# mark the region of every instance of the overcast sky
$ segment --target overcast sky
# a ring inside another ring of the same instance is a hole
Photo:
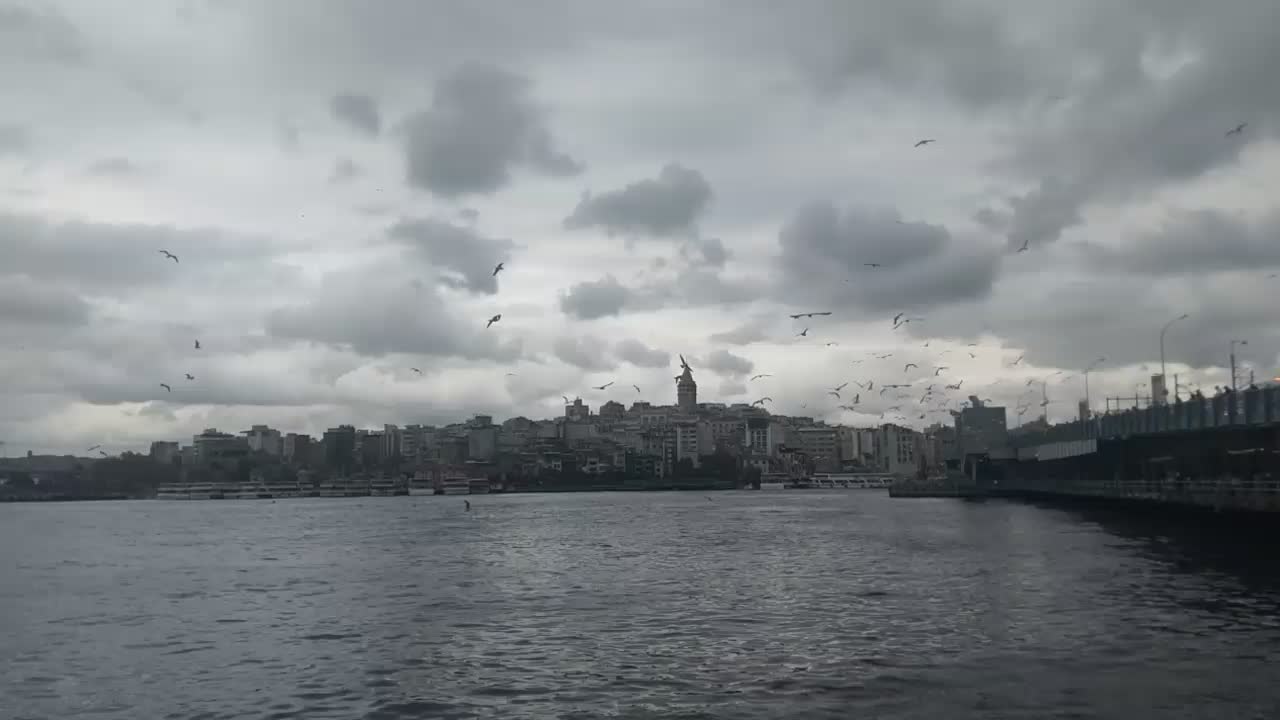
[[[1187,312],[1166,334],[1166,361],[1183,386],[1226,384],[1229,341],[1261,380],[1276,373],[1280,290],[1280,144],[1280,4],[1274,0],[1061,2],[973,0],[484,1],[354,0],[0,0],[0,439],[3,453],[143,450],[152,439],[184,440],[206,426],[236,432],[256,423],[317,434],[330,426],[453,422],[477,413],[540,418],[562,414],[562,396],[673,403],[679,352],[692,363],[702,401],[747,402],[770,395],[773,411],[866,425],[897,404],[918,427],[947,417],[915,401],[932,382],[1040,413],[1027,381],[1048,376],[1049,418],[1070,417],[1084,391],[1080,369],[1105,356],[1089,380],[1092,400],[1137,393],[1160,364],[1160,327]],[[827,389],[870,379],[877,384],[851,413]],[[879,384],[915,382],[908,400],[878,394]],[[830,310],[834,315],[793,321],[788,314]],[[914,320],[895,332],[890,319],[900,312]]]

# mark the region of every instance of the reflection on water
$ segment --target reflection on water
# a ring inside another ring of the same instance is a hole
[[[0,507],[0,546],[7,566],[0,585],[0,716],[24,718],[724,718],[1255,718],[1280,716],[1280,585],[1275,553],[1254,540],[1234,547],[1193,528],[1011,503],[891,500],[875,491],[779,492],[485,496],[467,514],[458,498],[114,503]]]

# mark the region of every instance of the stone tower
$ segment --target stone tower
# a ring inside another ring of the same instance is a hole
[[[697,405],[697,386],[690,367],[681,355],[682,374],[676,377],[677,397],[677,407],[684,412],[693,412]]]

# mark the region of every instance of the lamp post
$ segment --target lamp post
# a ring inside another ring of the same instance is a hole
[[[1248,345],[1247,340],[1231,340],[1229,344],[1230,368],[1231,372],[1231,387],[1233,394],[1237,389],[1237,377],[1236,360],[1234,348],[1237,344],[1244,345]]]
[[[1170,326],[1176,322],[1191,317],[1185,313],[1170,320],[1162,327],[1159,338],[1161,367],[1161,376],[1162,392],[1161,403],[1167,402],[1167,388],[1165,360],[1165,347],[1164,343],[1165,335]]]

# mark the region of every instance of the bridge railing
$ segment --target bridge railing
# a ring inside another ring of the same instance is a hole
[[[1082,439],[1111,439],[1140,434],[1186,431],[1217,427],[1266,425],[1280,422],[1280,385],[1225,393],[1212,397],[1199,396],[1167,404],[1110,412],[1083,422],[1079,420],[1055,425],[1043,430],[1017,436],[1010,442],[1015,448]]]

